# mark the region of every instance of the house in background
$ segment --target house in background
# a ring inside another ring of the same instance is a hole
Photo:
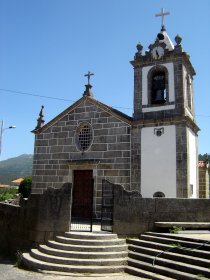
[[[10,182],[12,183],[9,185],[13,186],[17,186],[17,188],[24,179],[22,178],[18,178],[16,179]]]
[[[4,189],[10,187],[9,185],[4,184],[0,184],[0,189]]]

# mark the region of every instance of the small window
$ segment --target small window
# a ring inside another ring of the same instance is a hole
[[[190,75],[187,75],[186,80],[186,84],[187,100],[187,104],[190,109],[192,109],[192,81]]]
[[[80,151],[84,151],[88,149],[92,143],[93,136],[92,129],[89,123],[81,123],[77,129],[76,134],[76,142],[77,146]]]
[[[153,195],[153,197],[165,197],[165,194],[162,192],[155,192]]]

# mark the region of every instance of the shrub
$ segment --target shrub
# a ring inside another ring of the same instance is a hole
[[[28,198],[31,192],[32,178],[32,176],[26,176],[20,184],[19,187],[18,192],[21,193],[24,198]]]
[[[169,232],[175,234],[176,234],[180,231],[182,231],[186,229],[181,226],[173,226],[170,230],[169,228]]]
[[[1,189],[0,192],[0,201],[3,201],[14,198],[17,193],[18,193],[18,189],[14,187],[6,187],[8,188]]]

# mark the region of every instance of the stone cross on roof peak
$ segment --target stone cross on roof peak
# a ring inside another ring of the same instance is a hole
[[[88,85],[90,85],[90,78],[93,74],[94,76],[94,73],[91,73],[89,70],[88,73],[83,76],[88,77]]]
[[[164,8],[162,8],[160,13],[154,15],[157,17],[161,16],[162,17],[161,24],[161,31],[165,31],[166,30],[164,24],[164,17],[171,14],[169,13],[171,12],[164,12]]]

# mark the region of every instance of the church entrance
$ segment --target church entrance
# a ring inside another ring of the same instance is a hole
[[[93,170],[74,170],[73,189],[71,217],[71,230],[74,231],[92,231],[92,227],[93,205],[93,187],[94,183],[93,178]]]

